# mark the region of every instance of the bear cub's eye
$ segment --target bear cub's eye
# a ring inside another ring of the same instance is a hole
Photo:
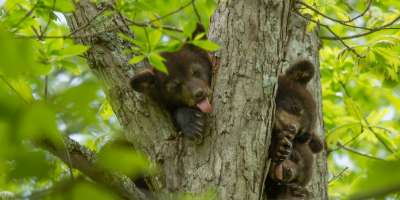
[[[180,89],[180,88],[182,85],[182,81],[178,80],[172,80],[168,85],[168,89],[171,90],[176,90]]]
[[[296,105],[292,105],[290,108],[290,111],[295,114],[298,115],[302,115],[304,111],[300,106]]]
[[[201,75],[201,69],[204,68],[203,66],[198,63],[194,63],[196,64],[192,64],[191,67],[191,75],[195,77],[200,77]]]
[[[200,76],[200,72],[198,70],[194,70],[192,73],[193,76],[195,77],[199,77]]]

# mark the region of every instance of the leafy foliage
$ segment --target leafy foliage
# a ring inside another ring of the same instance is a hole
[[[0,172],[0,198],[13,195],[20,198],[40,197],[46,199],[119,199],[106,189],[85,180],[80,172],[73,170],[46,151],[37,148],[37,143],[44,139],[63,147],[63,136],[74,138],[91,150],[98,151],[110,138],[121,131],[111,107],[112,102],[106,99],[100,84],[89,71],[86,61],[82,56],[91,48],[73,42],[76,33],[69,31],[64,16],[74,11],[74,3],[70,0],[0,0],[0,129]],[[399,123],[400,97],[399,77],[400,55],[400,36],[398,20],[400,13],[400,2],[396,0],[378,1],[324,0],[298,1],[300,12],[311,16],[308,30],[314,30],[317,26],[316,22],[322,24],[319,32],[324,44],[321,50],[321,77],[323,93],[323,109],[329,155],[328,159],[330,175],[329,194],[332,199],[362,198],[369,194],[380,195],[388,199],[399,198],[399,179],[398,174],[400,151]],[[112,10],[105,0],[92,0],[105,8],[104,13],[92,21],[93,25],[103,23],[105,17],[119,12],[126,17],[127,23],[135,37],[121,33],[120,37],[133,46],[126,53],[130,58],[130,64],[146,61],[162,72],[168,73],[159,52],[177,50],[186,42],[209,51],[217,50],[219,46],[199,35],[192,36],[199,22],[207,28],[210,17],[216,6],[214,0],[135,0],[116,0]],[[101,151],[99,161],[102,168],[135,176],[139,173],[154,173],[155,167],[143,154],[123,148]],[[201,195],[181,194],[180,199],[215,199],[215,191],[211,190]]]
[[[318,20],[323,24],[327,24],[338,37],[334,36],[331,31],[322,26],[320,32],[324,45],[320,52],[321,62],[321,76],[323,95],[323,110],[329,154],[329,168],[331,179],[329,186],[329,192],[331,199],[339,199],[350,198],[361,199],[366,198],[368,194],[373,196],[378,194],[389,199],[399,199],[399,179],[393,170],[399,161],[399,149],[400,141],[399,133],[400,127],[398,122],[400,118],[399,107],[400,98],[399,75],[400,58],[399,39],[400,34],[397,21],[400,15],[400,1],[327,1],[311,0],[306,2],[319,12],[306,8],[302,11],[311,14],[313,20]],[[350,48],[343,46],[344,41]],[[392,25],[384,28],[384,26],[392,23]],[[321,13],[331,18],[323,17]]]
[[[112,111],[111,104],[106,98],[100,84],[91,73],[83,56],[91,47],[77,44],[72,40],[77,32],[70,32],[65,17],[74,11],[74,2],[70,0],[8,0],[0,2],[0,62],[0,170],[5,173],[0,173],[0,199],[10,196],[18,198],[63,199],[118,199],[120,198],[101,186],[87,181],[79,171],[71,169],[48,152],[36,147],[47,142],[59,147],[65,147],[63,137],[67,136],[78,141],[89,149],[98,152],[97,168],[128,175],[132,178],[139,175],[155,173],[156,167],[143,154],[128,148],[119,148],[109,149],[105,144],[113,137],[119,137],[121,130]],[[134,64],[146,60],[159,70],[168,73],[164,64],[164,59],[158,54],[162,51],[174,51],[181,47],[185,41],[208,50],[216,50],[218,45],[201,37],[191,38],[198,22],[208,25],[209,18],[215,7],[214,0],[183,1],[147,1],[143,0],[135,1],[118,0],[112,10],[106,1],[92,1],[105,7],[104,14],[93,19],[93,25],[102,22],[104,17],[120,12],[126,16],[130,27],[136,37],[120,34],[121,38],[132,44],[132,49],[125,53],[129,56],[133,55],[130,63]],[[164,26],[173,27],[165,30]],[[195,199],[206,199],[205,196]],[[196,14],[197,9],[202,11]],[[183,199],[189,199],[186,195]]]

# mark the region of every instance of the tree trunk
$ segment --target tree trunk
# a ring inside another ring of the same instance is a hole
[[[263,190],[269,164],[268,149],[270,143],[277,76],[282,70],[299,57],[308,58],[318,66],[318,53],[319,41],[315,33],[306,33],[306,22],[294,14],[288,1],[271,0],[267,1],[258,0],[246,1],[230,0],[220,1],[211,23],[209,38],[221,44],[221,50],[216,53],[218,69],[213,78],[213,113],[209,116],[208,125],[204,142],[199,145],[178,135],[171,122],[170,116],[150,99],[129,88],[128,79],[143,66],[139,65],[133,66],[126,63],[130,59],[123,54],[123,50],[130,47],[116,35],[119,30],[129,34],[126,23],[120,14],[116,13],[111,17],[101,16],[101,9],[91,4],[89,0],[81,0],[76,7],[76,12],[69,19],[70,29],[75,33],[75,40],[91,47],[86,56],[92,70],[100,80],[104,81],[105,90],[115,113],[125,131],[127,139],[134,144],[136,148],[146,153],[158,166],[160,170],[157,175],[149,179],[153,190],[160,192],[204,192],[211,189],[217,192],[217,199],[238,199],[266,199]],[[317,199],[327,199],[326,162],[325,154],[320,154],[317,159],[316,172],[310,188]],[[318,70],[310,87],[318,103],[318,133],[323,134],[321,103],[321,89]]]

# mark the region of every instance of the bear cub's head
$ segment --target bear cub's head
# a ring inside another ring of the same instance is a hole
[[[314,130],[316,115],[316,104],[311,94],[306,88],[307,83],[311,80],[315,73],[313,64],[307,60],[301,60],[292,65],[286,72],[285,74],[280,76],[278,80],[278,89],[275,101],[276,105],[276,114],[274,128],[274,132],[281,133],[285,133],[294,137],[298,140],[302,140],[304,142],[309,141],[309,145],[313,152],[319,152],[322,148],[322,143],[319,138],[315,135]]]
[[[191,44],[185,44],[177,52],[162,52],[161,55],[165,60],[165,64],[168,70],[168,74],[163,73],[153,68],[147,69],[134,76],[130,81],[130,85],[135,90],[147,94],[160,103],[171,109],[184,106],[196,108],[205,113],[209,113],[213,110],[209,100],[209,98],[211,91],[210,86],[212,69],[212,65],[207,52]]]

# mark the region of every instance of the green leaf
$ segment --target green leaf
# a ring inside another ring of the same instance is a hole
[[[32,90],[30,86],[26,81],[27,80],[21,79],[23,78],[20,78],[12,80],[9,81],[13,88],[14,89],[15,89],[18,94],[19,95],[27,102],[33,102]]]
[[[173,40],[174,41],[170,41],[165,45],[167,46],[163,46],[157,49],[160,51],[165,52],[173,52],[177,51],[182,47],[183,43],[181,41]]]
[[[77,63],[73,63],[72,61],[68,60],[62,60],[61,62],[60,60],[60,65],[71,73],[76,76],[80,75],[82,71]]]
[[[195,20],[190,20],[186,21],[186,22],[183,27],[183,32],[186,37],[191,38],[192,38],[192,34],[195,30],[197,25]]]
[[[163,57],[156,53],[152,53],[154,54],[150,54],[150,56],[148,57],[150,64],[156,68],[158,70],[164,73],[168,74],[168,70],[165,64],[164,65],[164,61],[165,59]]]
[[[111,145],[106,147],[100,151],[99,155],[99,159],[98,161],[99,165],[111,171],[116,171],[125,174],[129,175],[130,177],[134,177],[138,175],[148,174],[151,170],[151,164],[147,157],[143,154],[136,151],[134,151],[133,147],[129,146],[123,146]]]
[[[365,198],[361,198],[364,194],[369,193],[373,193],[381,191],[385,191],[389,188],[396,188],[400,187],[400,173],[396,173],[400,167],[400,161],[374,161],[369,164],[367,170],[366,176],[361,177],[353,183],[352,189],[352,193],[350,194],[350,198],[354,198],[358,197],[360,200]],[[388,175],[387,172],[394,172]]]
[[[117,196],[113,192],[109,191],[105,188],[102,188],[101,186],[88,182],[81,182],[77,184],[74,187],[72,192],[67,192],[67,193],[63,195],[64,191],[60,191],[56,194],[61,196],[58,198],[53,198],[56,199],[63,199],[82,200],[86,199],[107,200],[121,200],[121,198]]]
[[[111,106],[107,100],[104,100],[100,108],[100,116],[101,116],[103,120],[109,120],[113,115],[113,111]]]
[[[44,152],[36,151],[31,151],[20,149],[13,159],[14,159],[14,166],[9,175],[11,176],[8,178],[25,178],[34,177],[45,178],[49,177],[51,170],[51,165],[46,158],[46,156]]]
[[[43,139],[49,140],[53,143],[60,146],[63,144],[62,141],[61,136],[58,130],[56,122],[56,116],[54,112],[45,105],[38,103],[40,104],[35,104],[28,110],[26,112],[22,118],[19,127],[19,133],[20,139],[31,139],[34,141],[39,141]]]
[[[154,30],[150,31],[149,36],[149,40],[151,48],[152,49],[154,49],[160,41],[160,40],[162,36],[162,31],[158,29],[152,29]]]
[[[66,58],[74,56],[80,55],[88,50],[88,47],[83,45],[74,45],[67,47],[61,50],[60,51],[60,55],[62,58]]]
[[[0,73],[2,73],[8,77],[13,76],[17,76],[22,74],[27,75],[32,75],[32,73],[36,67],[36,63],[34,62],[35,56],[36,51],[33,50],[33,46],[31,40],[20,40],[16,39],[10,34],[0,30]],[[0,26],[0,29],[5,28]]]
[[[47,7],[52,8],[54,7],[54,10],[66,13],[74,11],[75,8],[72,0],[45,0],[44,2]]]
[[[206,34],[207,33],[201,33],[197,35],[196,36],[194,39],[195,40],[199,40],[203,38]]]
[[[135,56],[131,59],[129,61],[130,64],[135,64],[140,62],[146,57],[142,55],[138,56]]]
[[[209,40],[196,40],[191,42],[192,44],[201,48],[208,51],[215,51],[219,49],[220,48],[219,45]]]

